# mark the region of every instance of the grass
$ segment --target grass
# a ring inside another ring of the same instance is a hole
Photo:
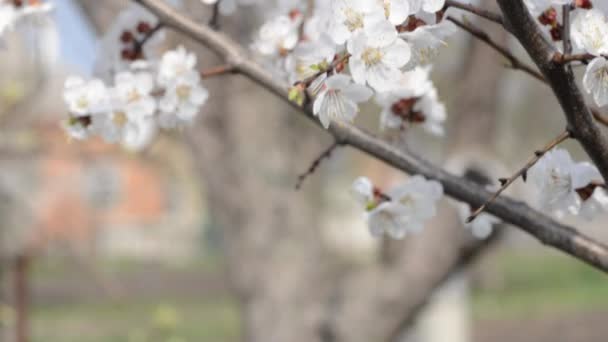
[[[473,298],[474,315],[479,318],[488,318],[531,317],[550,314],[558,314],[568,312],[598,310],[608,308],[608,279],[606,275],[580,262],[564,256],[552,254],[539,256],[511,255],[501,258],[494,266],[494,271],[499,278],[500,285],[474,291]]]
[[[210,341],[225,342],[237,341],[239,337],[239,321],[236,303],[226,298],[201,301],[177,302],[168,301],[161,304],[140,302],[88,305],[57,306],[42,308],[34,308],[32,315],[33,341],[48,342],[162,342]]]

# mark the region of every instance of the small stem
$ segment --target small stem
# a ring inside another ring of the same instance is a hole
[[[226,65],[221,65],[207,69],[201,71],[200,74],[202,79],[206,79],[235,72],[236,70],[234,67],[228,64],[224,64]]]
[[[140,40],[135,42],[135,50],[138,55],[143,49],[145,45],[158,31],[164,27],[163,23],[159,22]]]
[[[468,224],[476,218],[483,212],[486,210],[487,206],[496,200],[502,193],[520,177],[526,177],[527,172],[548,152],[563,142],[571,137],[570,131],[566,130],[550,142],[542,149],[535,152],[533,157],[529,159],[526,165],[509,178],[501,179],[501,187],[492,197],[476,210],[471,215],[467,220]]]
[[[452,7],[460,9],[471,13],[501,25],[504,25],[503,19],[501,15],[497,13],[477,7],[474,5],[461,3],[457,1],[451,0],[446,0],[445,5],[445,9]]]
[[[329,159],[335,150],[345,144],[337,140],[325,150],[313,161],[308,170],[299,176],[295,188],[296,190],[300,190],[305,180],[310,176],[315,173],[318,168],[319,168],[323,161]]]
[[[219,18],[220,17],[219,13],[219,9],[220,1],[222,1],[223,0],[219,0],[213,5],[212,14],[208,24],[212,29],[216,30],[216,31],[220,29]]]

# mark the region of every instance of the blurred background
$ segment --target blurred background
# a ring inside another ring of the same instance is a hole
[[[68,140],[59,123],[67,114],[61,97],[66,74],[92,75],[98,39],[128,1],[56,0],[50,20],[31,21],[7,36],[6,48],[0,51],[0,341],[30,342],[343,341],[495,341],[605,341],[608,331],[608,282],[605,275],[536,242],[517,229],[502,226],[488,242],[472,243],[470,234],[459,222],[452,205],[446,200],[437,219],[420,235],[398,242],[373,240],[347,190],[358,175],[365,175],[385,187],[407,177],[356,151],[345,148],[337,150],[298,191],[293,189],[298,177],[331,141],[326,134],[295,114],[280,101],[237,76],[223,76],[204,82],[212,94],[195,127],[158,135],[150,146],[137,153],[93,139],[83,143]],[[457,173],[477,173],[496,179],[521,166],[532,152],[561,131],[565,121],[550,90],[525,75],[504,67],[506,62],[492,50],[459,31],[434,64],[433,77],[450,115],[445,139],[437,139],[412,128],[403,136],[385,136],[395,144],[413,150]],[[220,19],[224,30],[246,45],[266,14],[246,7],[231,18]],[[222,64],[216,57],[182,36],[168,33],[166,47],[182,44],[198,52],[200,68]],[[590,222],[567,221],[602,241],[608,241],[605,218]],[[187,14],[202,22],[209,20],[209,9],[196,0],[176,2]],[[357,124],[377,131],[378,109],[371,103],[358,118]],[[468,18],[523,56],[516,43],[496,27]],[[508,192],[531,203],[534,195],[521,183]],[[580,159],[586,157],[575,144],[566,146]],[[494,1],[483,0],[483,6],[494,7]]]

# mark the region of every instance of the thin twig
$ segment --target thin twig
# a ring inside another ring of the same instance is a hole
[[[136,40],[135,43],[135,49],[136,55],[139,55],[143,50],[144,45],[158,32],[165,26],[162,22],[158,22],[151,30],[146,33],[144,37],[140,40]]]
[[[491,21],[501,25],[503,25],[503,19],[501,15],[497,13],[477,7],[474,5],[461,3],[457,1],[451,0],[446,0],[445,5],[445,9],[451,7],[460,9],[471,13]]]
[[[509,178],[500,179],[501,186],[492,197],[481,206],[473,212],[467,220],[468,224],[472,221],[488,208],[486,207],[493,202],[511,185],[518,179],[521,177],[525,179],[528,172],[545,154],[557,146],[571,137],[570,131],[566,130],[541,149],[535,152],[533,157],[529,159],[526,165]]]
[[[467,22],[459,20],[450,16],[446,19],[451,21],[459,27],[472,35],[478,39],[484,42],[505,57],[510,63],[509,67],[516,70],[520,70],[526,73],[544,83],[547,82],[543,75],[514,56],[510,51],[493,40],[486,32]]]
[[[315,173],[318,168],[319,168],[323,161],[329,159],[334,151],[338,148],[344,145],[344,144],[337,140],[334,143],[321,153],[312,163],[307,170],[307,171],[300,175],[296,184],[295,187],[296,190],[300,190],[305,180],[310,176]]]
[[[213,6],[212,10],[212,14],[208,25],[215,30],[219,30],[220,28],[219,20],[220,16],[219,13],[219,9],[220,1],[222,1],[223,0],[218,0]]]
[[[223,64],[225,65],[221,65],[207,69],[201,71],[200,74],[202,79],[206,79],[235,72],[236,71],[234,67],[233,66],[228,64]]]
[[[307,78],[301,81],[296,83],[297,84],[304,84],[305,86],[309,86],[316,78],[325,73],[327,73],[331,72],[339,66],[339,65],[347,62],[351,56],[349,53],[345,53],[342,57],[336,58],[335,59],[329,66],[326,70],[322,70]]]

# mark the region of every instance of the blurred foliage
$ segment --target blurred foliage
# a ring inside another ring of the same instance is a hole
[[[548,315],[556,315],[567,312],[584,311],[608,309],[608,280],[604,274],[578,261],[565,256],[552,253],[539,255],[511,254],[500,257],[497,262],[492,264],[492,272],[497,279],[492,286],[476,289],[473,294],[474,314],[476,318],[521,318]]]

